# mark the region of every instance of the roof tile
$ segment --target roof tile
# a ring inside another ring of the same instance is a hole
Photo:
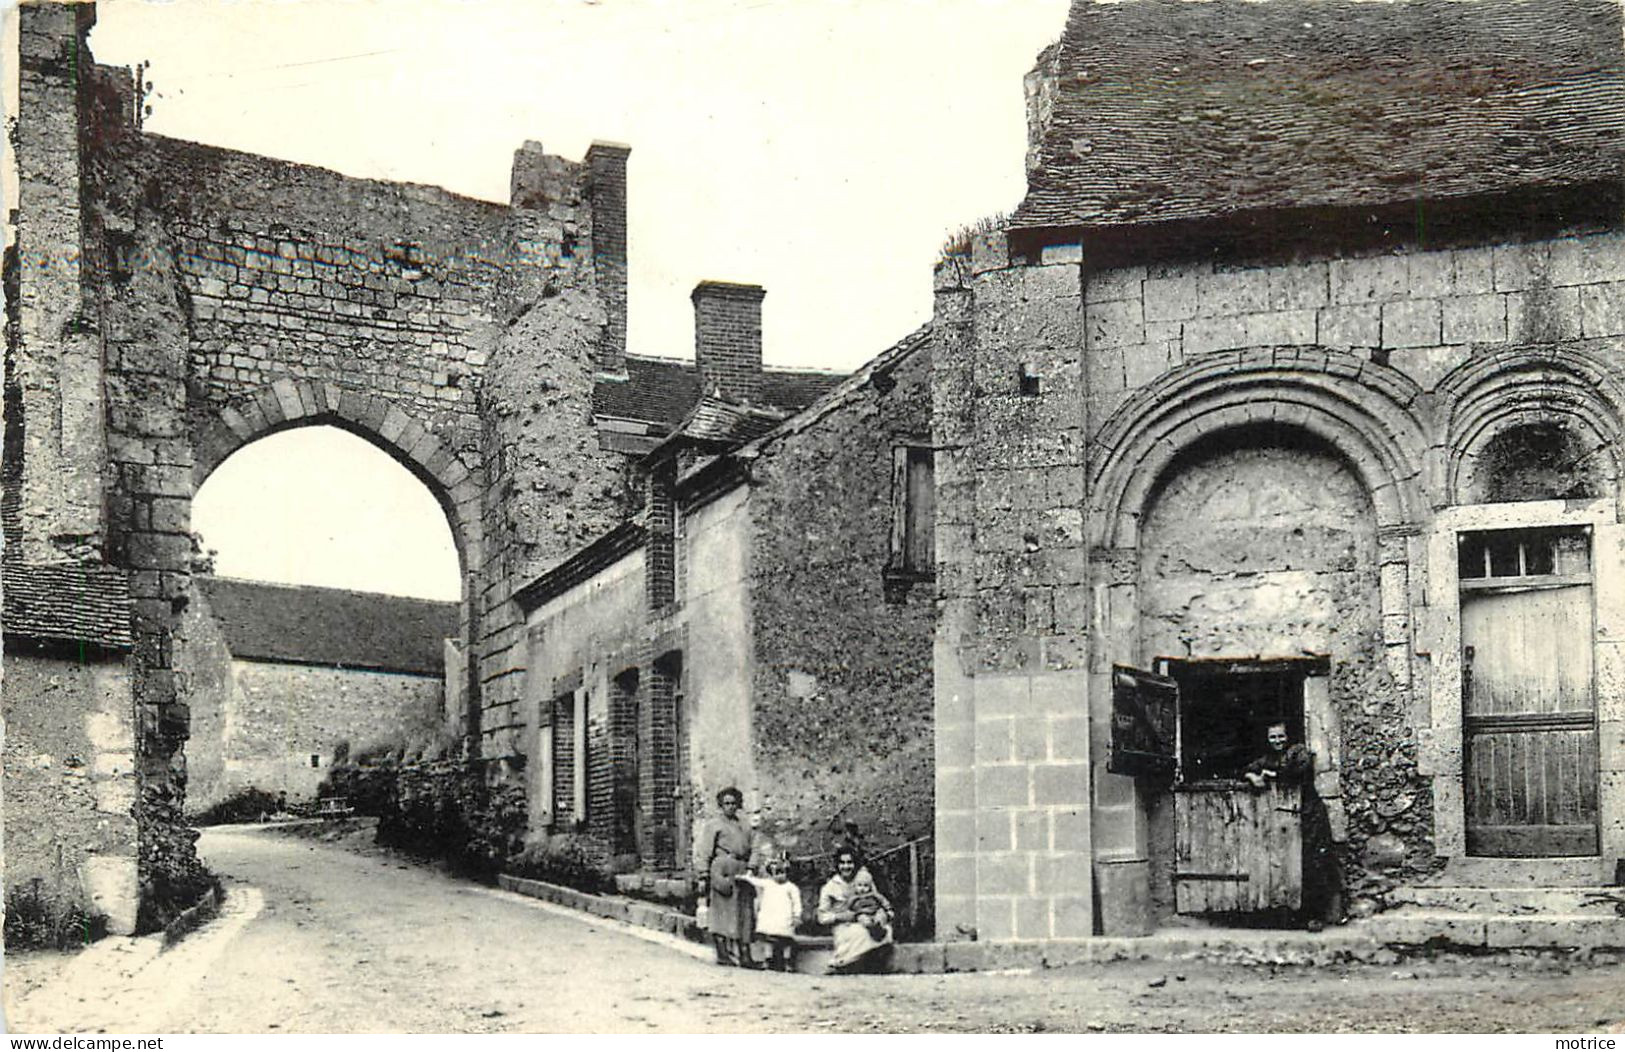
[[[1254,209],[1363,206],[1496,194],[1527,188],[1569,188],[1621,178],[1625,139],[1625,86],[1620,5],[1612,0],[1400,0],[1128,0],[1116,4],[1076,0],[1051,69],[1052,104],[1026,197],[1012,220],[1012,228],[1090,227],[1213,218]]]

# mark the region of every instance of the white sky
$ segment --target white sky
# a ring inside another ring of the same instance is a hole
[[[321,426],[286,430],[246,446],[221,464],[198,491],[193,506],[193,528],[217,551],[216,572],[222,575],[291,583],[305,583],[455,601],[460,595],[459,565],[449,525],[426,487],[373,444],[336,428]]]
[[[169,0],[102,0],[91,44],[98,61],[116,66],[150,62],[153,132],[329,167],[352,175],[436,184],[469,196],[505,201],[513,150],[527,138],[576,159],[594,138],[629,143],[630,352],[685,357],[692,354],[691,288],[705,278],[764,284],[764,344],[767,363],[851,370],[930,317],[931,268],[948,233],[983,216],[1013,208],[1024,191],[1025,122],[1021,77],[1065,25],[1065,0]],[[314,536],[301,534],[287,513],[302,483],[314,499],[313,471],[342,471],[367,504],[396,507],[397,491],[373,490],[376,473],[352,456],[294,442],[254,464],[247,484],[225,485],[226,465],[200,496],[197,521],[226,573],[426,594],[400,567],[425,565],[435,528],[421,530],[428,548],[398,548],[380,576],[353,577],[364,560],[324,539],[367,536],[324,505]]]

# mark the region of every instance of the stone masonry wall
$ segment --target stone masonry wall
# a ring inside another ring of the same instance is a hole
[[[1334,836],[1358,854],[1370,836],[1388,826],[1408,832],[1425,823],[1431,804],[1430,785],[1416,773],[1414,754],[1405,757],[1404,705],[1382,660],[1376,528],[1370,502],[1359,480],[1330,452],[1298,434],[1255,435],[1250,443],[1198,452],[1175,469],[1146,513],[1140,549],[1141,644],[1133,663],[1147,668],[1156,658],[1329,655],[1331,711],[1342,714],[1337,736],[1316,726],[1321,714],[1307,710],[1308,741],[1327,774],[1317,784],[1331,811]],[[1172,807],[1152,800],[1148,835],[1153,901],[1171,914]],[[1418,842],[1413,865],[1424,872],[1430,863],[1430,844]],[[1350,828],[1343,803],[1345,792],[1352,798],[1355,821]],[[1344,747],[1329,755],[1333,740]]]
[[[933,380],[937,497],[937,572],[942,601],[936,636],[937,935],[999,941],[1082,937],[1093,933],[1087,646],[1089,603],[1083,531],[1084,395],[1081,274],[1075,265],[1009,267],[1000,240],[980,238],[969,256],[950,256],[937,270],[937,354]]]
[[[320,782],[328,775],[336,743],[345,742],[357,753],[379,743],[430,737],[441,724],[442,679],[423,675],[263,661],[233,660],[201,595],[196,592],[184,618],[183,665],[188,672],[191,726],[187,747],[188,769],[187,813],[196,815],[244,790],[285,791],[293,802],[313,802]]]
[[[1611,449],[1620,432],[1625,324],[1625,238],[1608,230],[1433,248],[1409,246],[1339,258],[1237,259],[1089,270],[1079,246],[1055,245],[1012,265],[997,234],[938,268],[936,442],[957,451],[938,458],[939,573],[945,603],[937,634],[939,917],[992,938],[1039,936],[1088,933],[1080,886],[1061,892],[1046,866],[1069,847],[1093,851],[1097,862],[1145,856],[1144,809],[1131,780],[1105,773],[1111,662],[1129,659],[1141,644],[1140,531],[1149,496],[1179,450],[1237,428],[1314,434],[1352,469],[1372,503],[1378,606],[1373,639],[1350,658],[1375,696],[1339,696],[1350,838],[1376,838],[1352,854],[1351,883],[1374,893],[1433,869],[1436,856],[1459,852],[1460,727],[1436,723],[1432,683],[1457,613],[1427,606],[1426,540],[1433,510],[1469,496],[1473,459],[1508,428],[1557,420],[1587,449]],[[1599,665],[1604,800],[1621,798],[1613,770],[1625,759],[1608,738],[1625,701]],[[1092,681],[1063,685],[1086,649]],[[1068,756],[1093,759],[1093,788],[1082,767],[1065,767]],[[1037,393],[1020,394],[1023,373],[1037,376]]]
[[[624,457],[600,449],[590,415],[596,356],[603,349],[609,319],[596,293],[591,249],[592,219],[580,167],[543,154],[538,144],[529,144],[516,155],[510,237],[524,265],[507,268],[494,307],[501,321],[483,377],[480,400],[486,485],[481,506],[486,545],[479,570],[477,674],[481,695],[480,750],[498,777],[503,763],[522,763],[524,734],[534,731],[523,713],[524,615],[512,598],[517,589],[611,528],[632,509]]]
[[[27,181],[19,227],[31,246],[13,269],[21,307],[8,321],[8,396],[28,418],[12,429],[25,456],[15,517],[35,558],[102,560],[130,571],[136,645],[130,672],[135,703],[143,877],[148,901],[181,903],[204,882],[183,819],[188,671],[175,657],[189,595],[190,499],[196,485],[236,447],[283,427],[330,422],[368,437],[414,472],[437,497],[456,535],[466,574],[463,626],[471,645],[468,727],[497,759],[514,755],[518,617],[509,597],[516,586],[620,517],[619,460],[599,451],[590,418],[591,377],[608,321],[592,263],[624,267],[624,236],[593,246],[591,205],[624,206],[625,147],[596,147],[587,165],[563,161],[528,143],[517,155],[511,206],[472,201],[431,188],[392,185],[144,134],[137,128],[138,99],[130,72],[94,66],[83,46],[94,8],[38,2],[23,8],[28,72],[18,130]],[[610,289],[609,309],[620,311],[625,296]]]
[[[508,256],[504,206],[462,198],[434,188],[359,180],[316,168],[148,135],[137,163],[164,176],[150,205],[160,211],[173,244],[189,311],[194,430],[203,431],[219,411],[287,376],[351,387],[364,375],[367,392],[383,397],[436,434],[471,467],[478,465],[477,376],[489,353],[492,294]]]
[[[871,850],[917,837],[932,830],[933,802],[930,645],[935,613],[935,582],[921,579],[887,586],[896,503],[895,450],[930,443],[930,347],[926,344],[802,429],[764,445],[752,465],[751,597],[755,637],[754,732],[762,831],[791,854],[821,850],[823,833],[837,814],[858,824]]]
[[[127,935],[135,929],[137,830],[132,812],[136,791],[129,708],[129,671],[124,660],[75,662],[58,655],[9,650],[5,655],[6,748],[4,757],[6,805],[11,818],[6,830],[5,879],[7,892],[25,888],[36,878],[55,897],[86,906],[109,917],[109,931]]]
[[[94,325],[94,301],[82,241],[84,184],[80,152],[80,102],[90,89],[83,75],[91,62],[83,40],[93,21],[92,11],[73,4],[29,4],[20,17],[19,107],[32,118],[16,123],[14,142],[19,183],[16,219],[17,303],[10,305],[14,319],[7,343],[7,383],[15,393],[14,412],[25,447],[14,452],[27,464],[20,478],[18,532],[8,557],[35,563],[93,560],[99,553],[104,527],[102,516],[103,400],[98,378],[101,352]]]

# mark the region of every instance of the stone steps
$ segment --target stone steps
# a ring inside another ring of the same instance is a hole
[[[1423,945],[1442,942],[1450,946],[1471,949],[1585,949],[1625,947],[1625,916],[1591,913],[1547,913],[1533,915],[1441,910],[1412,906],[1385,913],[1361,922],[1359,926],[1377,942],[1389,945]]]
[[[1389,899],[1405,909],[1504,916],[1550,916],[1554,915],[1612,917],[1625,916],[1625,888],[1597,886],[1588,887],[1476,887],[1415,885],[1395,889]]]

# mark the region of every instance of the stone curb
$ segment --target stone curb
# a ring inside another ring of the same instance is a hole
[[[1322,932],[1290,931],[1261,932],[1202,930],[1135,937],[1099,937],[1031,943],[970,942],[897,944],[888,970],[904,974],[948,974],[965,972],[1042,969],[1122,961],[1218,958],[1236,963],[1305,966],[1382,961],[1382,955],[1427,950],[1468,953],[1605,948],[1625,938],[1625,922],[1609,918],[1583,918],[1584,924],[1567,923],[1575,918],[1473,918],[1472,924],[1455,917],[1406,917],[1389,915]],[[502,888],[596,916],[609,918],[703,942],[704,934],[689,915],[638,901],[595,895],[548,883],[504,874],[498,878]]]
[[[224,894],[220,886],[211,886],[196,903],[179,914],[164,927],[162,944],[164,949],[168,949],[219,913]]]
[[[1134,938],[1096,938],[1038,943],[905,943],[895,945],[889,971],[901,974],[929,974],[1050,968],[1111,961],[1216,956],[1276,964],[1312,964],[1357,959],[1362,952],[1374,953],[1385,948],[1369,935],[1342,931],[1334,933],[1273,933],[1270,938],[1224,936],[1216,939],[1212,934],[1163,935]],[[662,931],[703,944],[704,933],[687,914],[632,900],[596,895],[542,881],[502,874],[497,879],[503,889],[595,916]]]

